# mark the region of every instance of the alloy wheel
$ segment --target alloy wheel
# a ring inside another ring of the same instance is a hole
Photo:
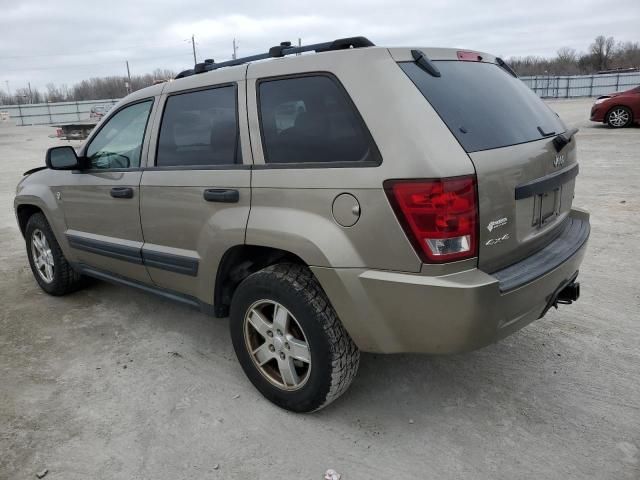
[[[293,315],[282,305],[277,302],[269,300],[261,300],[252,304],[245,315],[244,324],[244,330],[245,344],[256,367],[267,380],[280,389],[289,391],[299,389],[307,382],[311,369],[311,362],[310,349],[305,335],[300,325]]]
[[[37,271],[40,276],[45,282],[50,283],[54,281],[54,271],[55,267],[53,255],[45,234],[39,229],[35,229],[32,234],[31,241],[31,252],[33,261]]]
[[[621,127],[627,124],[630,118],[630,114],[627,110],[620,108],[610,111],[609,118],[609,123],[613,126],[617,127]]]

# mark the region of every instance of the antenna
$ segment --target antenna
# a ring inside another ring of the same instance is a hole
[[[126,60],[126,65],[128,80],[126,83],[127,94],[131,93],[131,78],[129,64],[128,60]]]
[[[195,65],[197,63],[196,50],[195,41],[195,37],[193,33],[190,39],[186,39],[183,41],[187,42],[190,41],[192,45],[192,49],[194,62]]]

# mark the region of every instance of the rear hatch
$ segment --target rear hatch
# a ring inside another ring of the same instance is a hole
[[[566,131],[566,127],[556,114],[525,85],[488,56],[461,51],[454,59],[432,59],[426,67],[414,61],[399,61],[399,65],[442,119],[467,153],[474,165],[477,177],[479,208],[479,267],[488,272],[493,272],[523,259],[543,247],[560,234],[571,207],[577,170],[575,139],[557,151],[553,139]]]

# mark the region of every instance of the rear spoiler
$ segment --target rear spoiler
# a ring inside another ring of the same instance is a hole
[[[558,153],[563,147],[570,143],[573,136],[580,130],[577,128],[572,128],[561,134],[560,134],[554,138],[553,143],[556,150]]]

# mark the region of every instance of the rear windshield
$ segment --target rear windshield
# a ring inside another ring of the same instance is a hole
[[[496,64],[479,62],[453,61],[434,61],[435,66],[441,73],[441,77],[435,77],[423,70],[415,62],[403,62],[399,65],[433,107],[466,151],[472,152],[497,148],[538,140],[553,133],[558,134],[563,132],[567,129],[556,114],[549,108],[520,80],[512,76]]]

